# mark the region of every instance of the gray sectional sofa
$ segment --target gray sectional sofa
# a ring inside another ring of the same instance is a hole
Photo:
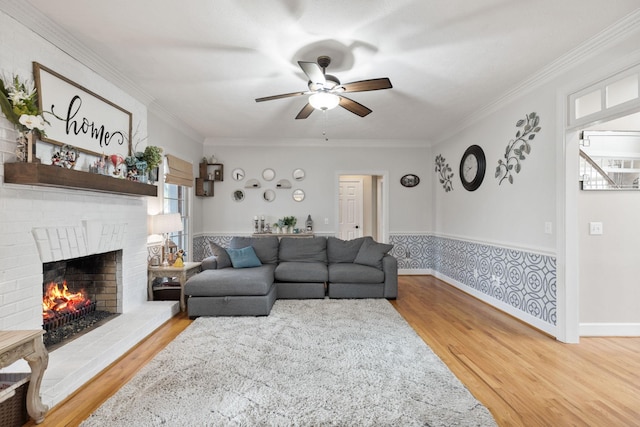
[[[187,299],[189,317],[206,316],[253,316],[268,315],[276,299],[341,298],[380,298],[395,299],[397,295],[397,259],[388,254],[393,246],[376,242],[370,236],[347,241],[331,237],[318,237],[308,238],[284,237],[280,239],[274,234],[258,237],[233,237],[227,249],[211,243],[213,255],[202,262],[202,272],[190,278],[185,285],[184,292]]]

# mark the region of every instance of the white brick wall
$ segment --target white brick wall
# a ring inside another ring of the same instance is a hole
[[[120,240],[123,253],[123,312],[128,312],[146,300],[146,239],[147,197],[113,195],[84,191],[4,184],[4,162],[14,162],[17,134],[13,126],[0,113],[0,329],[36,329],[41,327],[42,262],[34,236],[34,229],[61,230],[78,230],[85,227],[84,221],[94,224],[107,224],[107,229],[99,229],[111,237],[107,239],[89,241],[86,250],[91,254],[100,247],[111,247],[114,241]],[[32,78],[32,61],[38,62],[105,97],[133,114],[133,126],[146,133],[147,109],[145,105],[70,56],[0,10],[0,28],[3,43],[0,52],[0,73],[6,76],[17,74],[22,78]],[[82,248],[72,245],[67,247],[69,253],[82,252]]]
[[[0,175],[2,179],[0,186],[0,329],[39,329],[42,322],[41,304],[42,300],[42,263],[62,258],[87,255],[121,248],[123,252],[123,312],[129,312],[147,300],[146,279],[147,197],[112,195],[87,191],[4,184],[4,166],[0,164]],[[0,132],[0,152],[0,158],[11,159],[15,132],[6,129],[7,121],[1,116],[0,127],[5,127],[5,132]]]

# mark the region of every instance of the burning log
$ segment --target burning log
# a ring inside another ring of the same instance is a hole
[[[66,281],[64,281],[61,289],[59,284],[50,282],[43,298],[43,319],[54,317],[59,314],[66,314],[75,312],[91,304],[91,302],[86,296],[84,290],[76,293],[70,293],[68,289]]]

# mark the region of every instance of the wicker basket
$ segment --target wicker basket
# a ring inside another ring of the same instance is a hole
[[[29,419],[26,409],[26,401],[27,389],[29,384],[30,374],[26,373],[0,373],[0,426],[5,427],[18,427],[24,425]]]

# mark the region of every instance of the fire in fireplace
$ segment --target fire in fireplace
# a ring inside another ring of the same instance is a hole
[[[86,297],[86,293],[84,290],[74,293],[69,292],[66,281],[63,281],[62,287],[57,283],[52,282],[47,287],[43,297],[43,327],[46,331],[53,330],[70,322],[78,319],[95,310],[96,304]]]
[[[115,251],[78,258],[69,259],[43,264],[43,327],[45,331],[44,340],[45,345],[50,351],[71,339],[100,325],[119,312],[119,293],[121,278],[121,251]]]

